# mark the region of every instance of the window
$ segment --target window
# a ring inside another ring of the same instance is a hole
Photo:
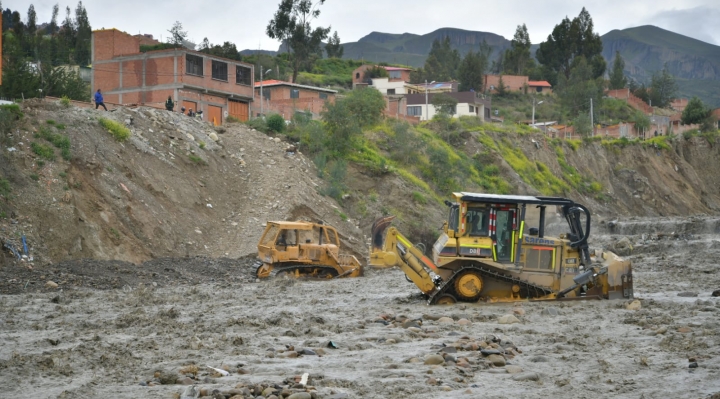
[[[290,97],[291,99],[295,99],[299,98],[299,90],[297,89],[291,89],[290,93]]]
[[[215,79],[226,81],[228,80],[228,64],[224,62],[213,60],[212,63],[212,78]]]
[[[360,79],[360,73],[356,73],[356,74],[355,78],[358,79]]]
[[[396,89],[387,89],[387,93],[388,95],[392,95],[396,94]]]
[[[319,98],[322,99],[326,99],[328,98],[328,94],[326,93],[321,93],[323,92],[319,93]]]
[[[388,74],[390,79],[401,79],[401,71],[389,71]]]
[[[541,93],[543,88],[539,86],[537,87],[536,88],[536,92],[540,93],[540,91]]]
[[[485,208],[469,208],[466,215],[466,228],[470,236],[487,236],[489,231],[489,209]]]
[[[239,65],[236,65],[236,84],[241,84],[250,86],[252,83],[252,70],[251,68]]]
[[[270,100],[271,98],[271,90],[266,88],[263,88],[262,90],[262,94],[263,100]]]
[[[470,113],[474,113],[475,111],[475,107],[472,105],[469,106],[469,111]]]
[[[422,114],[422,106],[408,106],[407,109],[407,115],[412,116],[421,116]]]
[[[203,76],[203,57],[187,54],[186,57],[186,73],[193,75]]]

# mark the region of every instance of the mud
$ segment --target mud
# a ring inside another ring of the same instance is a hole
[[[136,266],[125,262],[68,262],[22,270],[19,264],[1,268],[0,325],[0,378],[4,397],[81,398],[177,398],[186,386],[173,383],[183,367],[195,365],[199,371],[189,377],[200,388],[227,392],[234,387],[282,386],[307,372],[315,397],[390,398],[484,397],[563,398],[707,398],[720,391],[720,298],[711,297],[711,292],[720,288],[720,236],[713,230],[713,218],[698,218],[686,229],[687,219],[616,221],[623,234],[613,234],[598,225],[593,243],[607,248],[630,242],[629,257],[634,263],[635,294],[641,309],[628,310],[624,301],[539,302],[512,304],[461,304],[429,307],[398,269],[366,272],[366,277],[319,282],[278,279],[259,282],[252,279],[252,257],[238,260],[198,258],[162,259]],[[494,366],[470,343],[495,344],[505,351],[505,366]],[[230,376],[216,376],[205,365],[230,370]],[[500,324],[501,317],[513,313],[520,323]],[[51,289],[44,284],[51,279],[60,286]],[[445,361],[436,365],[424,364],[426,359]],[[442,359],[427,356],[448,352]]]

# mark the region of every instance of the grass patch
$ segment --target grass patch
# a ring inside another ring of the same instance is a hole
[[[8,112],[13,115],[16,119],[21,119],[24,115],[21,111],[19,105],[17,104],[6,104],[4,105],[0,105],[0,110],[3,110]]]
[[[36,165],[41,168],[45,165],[45,163],[42,159],[38,159],[37,161],[36,159]]]
[[[34,174],[30,174],[30,178],[35,181],[39,181],[40,179],[38,174],[32,173]]]
[[[71,101],[69,97],[65,95],[64,94],[60,100],[60,103],[63,107],[68,108],[70,107],[71,103]]]
[[[189,159],[194,163],[200,165],[207,165],[207,163],[205,160],[198,156],[194,155],[190,154],[192,155],[189,155]]]
[[[61,150],[61,154],[62,158],[69,161],[71,158],[70,148],[71,144],[70,139],[66,136],[58,134],[52,133],[48,128],[44,127],[40,127],[39,131],[33,135],[37,138],[41,138],[53,144],[57,148]],[[51,119],[47,122],[50,123]]]
[[[59,177],[64,178],[68,175],[67,174],[66,172],[60,172],[59,175]]]
[[[6,179],[4,178],[0,178],[0,195],[7,197],[10,194],[11,190],[10,182]]]
[[[413,191],[412,194],[413,201],[414,201],[419,204],[425,205],[427,202],[427,200],[421,193],[417,191]]]
[[[34,153],[40,157],[51,161],[55,160],[55,153],[53,148],[47,145],[35,142],[31,142],[31,149]]]
[[[647,148],[647,147],[651,147],[664,150],[671,150],[672,148],[668,140],[668,136],[658,136],[645,140],[642,145]]]
[[[205,149],[206,147],[206,143],[202,141],[200,141],[199,144],[199,148],[201,149]]]
[[[121,124],[115,121],[109,119],[103,118],[99,118],[98,120],[101,126],[103,126],[117,141],[122,142],[128,140],[131,135],[131,131],[127,128]]]
[[[564,141],[568,144],[568,145],[573,151],[577,151],[577,150],[580,146],[582,144],[582,140],[578,139],[568,139]]]
[[[241,120],[234,116],[230,115],[226,118],[226,122],[229,123],[240,123],[241,121]]]
[[[110,231],[115,238],[115,239],[119,239],[120,238],[120,234],[118,230],[114,228],[110,228]]]
[[[554,176],[547,166],[539,162],[532,162],[525,156],[521,149],[514,145],[506,138],[502,138],[500,146],[500,152],[503,157],[519,175],[521,179],[535,188],[545,195],[561,195],[571,188],[566,182]]]

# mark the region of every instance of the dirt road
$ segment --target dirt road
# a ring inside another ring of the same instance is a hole
[[[198,259],[159,260],[139,266],[118,262],[79,262],[40,267],[12,278],[7,268],[0,269],[0,383],[4,397],[71,398],[179,398],[191,382],[209,396],[214,389],[234,398],[295,394],[298,399],[307,389],[317,398],[438,398],[442,397],[527,398],[707,398],[720,392],[720,298],[711,297],[711,292],[720,288],[720,235],[712,228],[697,228],[689,234],[659,234],[650,221],[638,222],[641,228],[621,223],[612,227],[628,235],[597,236],[594,243],[614,246],[626,237],[633,247],[635,294],[642,307],[630,311],[622,301],[600,301],[505,304],[465,304],[428,307],[400,270],[367,271],[367,277],[314,283],[281,279],[258,282],[251,278],[252,258],[239,261]],[[674,231],[682,232],[683,221],[668,221]],[[207,366],[227,369],[231,375],[221,376]],[[296,383],[305,372],[309,378],[306,388]],[[48,279],[60,284],[57,289],[45,286]]]

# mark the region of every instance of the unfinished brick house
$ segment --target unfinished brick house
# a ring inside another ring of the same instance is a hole
[[[254,101],[253,78],[254,74],[253,65],[210,55],[184,48],[159,50],[143,53],[139,51],[139,38],[114,29],[93,31],[91,41],[93,70],[92,75],[92,93],[101,88],[106,102],[121,104],[138,104],[160,108],[164,108],[164,104],[169,95],[177,104],[174,111],[178,113],[181,107],[194,111],[203,110],[203,119],[220,125],[227,116],[232,116],[241,120],[247,120],[249,116],[250,102]]]
[[[259,102],[261,101],[260,92],[261,86],[263,91],[262,100],[263,104],[262,113],[267,114],[272,112],[281,114],[287,119],[291,118],[295,111],[311,112],[314,117],[318,116],[327,101],[334,102],[337,91],[319,87],[303,85],[279,80],[265,80],[264,82],[255,82],[256,98],[258,104],[253,105],[253,110],[256,114],[261,112]]]
[[[500,85],[500,80],[501,78],[506,91],[511,92],[515,91],[516,92],[520,91],[526,93],[552,93],[552,87],[548,81],[531,81],[528,76],[510,75],[484,75],[484,86],[485,90],[496,94]]]

